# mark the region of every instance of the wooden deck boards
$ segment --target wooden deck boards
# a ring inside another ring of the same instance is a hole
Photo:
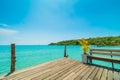
[[[81,62],[67,58],[63,58],[61,59],[49,62],[36,66],[29,68],[23,70],[17,71],[10,75],[5,77],[2,79],[0,80],[120,80],[120,72],[112,71],[111,70],[98,67],[91,65],[82,64]]]

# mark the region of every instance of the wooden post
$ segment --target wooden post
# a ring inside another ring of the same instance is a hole
[[[10,73],[13,73],[15,70],[15,64],[16,60],[15,51],[15,44],[11,44],[11,67],[10,71],[11,69]]]
[[[66,43],[64,46],[64,57],[68,57],[66,53]]]
[[[114,63],[112,61],[112,67],[114,70]],[[113,56],[111,54],[111,58],[113,58]],[[112,50],[111,53],[112,54]]]
[[[90,54],[92,57],[92,50],[90,48]],[[92,58],[90,58],[90,64],[92,64]]]

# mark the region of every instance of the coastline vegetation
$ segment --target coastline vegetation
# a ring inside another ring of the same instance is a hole
[[[89,42],[90,45],[105,46],[120,46],[120,36],[108,36],[106,37],[101,37],[89,38],[85,39]],[[77,39],[75,40],[67,40],[53,43],[48,44],[51,45],[66,45],[64,44],[69,45],[80,45],[78,41],[83,39]]]

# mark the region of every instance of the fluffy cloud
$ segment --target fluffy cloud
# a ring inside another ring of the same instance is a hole
[[[9,25],[7,24],[0,24],[0,36],[5,36],[9,35],[7,36],[11,35],[16,34],[18,31],[10,29],[9,30]]]
[[[0,24],[0,27],[7,27],[9,25],[5,24]]]
[[[18,31],[10,29],[2,28],[0,28],[0,35],[9,35],[16,34]]]

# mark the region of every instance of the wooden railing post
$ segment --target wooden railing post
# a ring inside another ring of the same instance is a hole
[[[90,54],[92,57],[92,50],[90,48]],[[92,64],[92,58],[90,58],[90,64]]]
[[[114,70],[114,63],[112,61],[112,67]],[[111,58],[113,58],[113,56],[111,54]],[[112,51],[110,51],[111,53],[112,54]]]
[[[68,57],[66,51],[66,43],[64,46],[64,57]]]
[[[16,60],[15,49],[15,44],[11,44],[11,67],[10,71],[11,69],[10,73],[13,73],[15,70],[15,64]]]

